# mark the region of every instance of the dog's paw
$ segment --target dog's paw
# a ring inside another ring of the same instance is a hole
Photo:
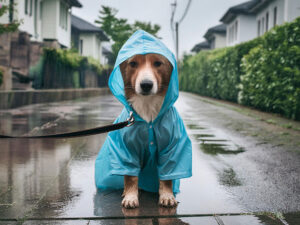
[[[122,201],[122,206],[126,208],[135,208],[139,207],[139,203],[138,196],[134,194],[129,194],[125,195]]]
[[[164,207],[176,207],[178,203],[177,202],[173,194],[171,193],[164,193],[160,195],[159,200],[159,205],[163,206]]]

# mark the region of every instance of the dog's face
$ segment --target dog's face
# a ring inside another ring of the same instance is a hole
[[[173,69],[171,64],[164,56],[157,54],[147,54],[145,55],[136,55],[123,62],[120,66],[121,71],[123,78],[126,98],[129,99],[134,95],[145,95],[143,96],[152,95],[158,95],[165,96],[170,80],[171,74]]]

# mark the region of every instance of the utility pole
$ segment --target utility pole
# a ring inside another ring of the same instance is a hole
[[[175,36],[175,46],[176,58],[177,62],[179,62],[179,26],[180,24],[184,19],[187,14],[191,4],[192,0],[188,0],[188,2],[184,12],[181,18],[176,22],[175,23],[175,31],[174,30],[174,17],[176,10],[177,4],[177,0],[174,0],[174,3],[171,4],[172,9],[171,20],[171,27],[173,39],[174,37]],[[176,34],[174,36],[174,31],[175,33]]]

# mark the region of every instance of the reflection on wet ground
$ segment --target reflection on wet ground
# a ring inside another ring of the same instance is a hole
[[[233,141],[222,130],[214,128],[202,121],[195,115],[186,115],[184,105],[180,105],[185,99],[181,99],[178,104],[186,124],[193,143],[193,178],[181,180],[181,192],[176,196],[180,203],[178,207],[174,209],[157,207],[158,195],[141,191],[140,198],[141,207],[135,210],[126,210],[121,207],[121,191],[97,191],[94,184],[94,162],[100,148],[106,138],[106,134],[70,139],[46,139],[42,140],[0,139],[0,225],[5,224],[209,224],[241,224],[248,224],[243,222],[245,217],[223,216],[216,216],[215,214],[224,215],[228,213],[238,214],[252,211],[240,202],[227,188],[243,187],[244,183],[231,165],[223,162],[222,157],[234,157],[247,151]],[[27,134],[45,134],[66,132],[89,128],[111,123],[119,113],[122,107],[112,96],[108,95],[86,100],[34,105],[8,111],[0,111],[0,130],[2,134],[22,135]],[[258,216],[247,215],[252,224],[279,224],[279,220],[275,219],[271,223],[268,216]]]

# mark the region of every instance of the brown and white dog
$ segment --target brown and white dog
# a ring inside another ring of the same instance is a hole
[[[139,115],[142,118],[147,122],[153,121],[157,116],[162,106],[168,87],[173,67],[169,61],[164,56],[157,54],[147,54],[145,55],[136,55],[123,62],[120,67],[123,78],[126,98],[131,104],[134,109]],[[130,176],[124,176],[124,189],[122,205],[127,208],[135,208],[139,206],[138,193],[138,177]],[[159,205],[166,207],[175,207],[177,203],[172,190],[172,180],[161,180],[159,183]]]

